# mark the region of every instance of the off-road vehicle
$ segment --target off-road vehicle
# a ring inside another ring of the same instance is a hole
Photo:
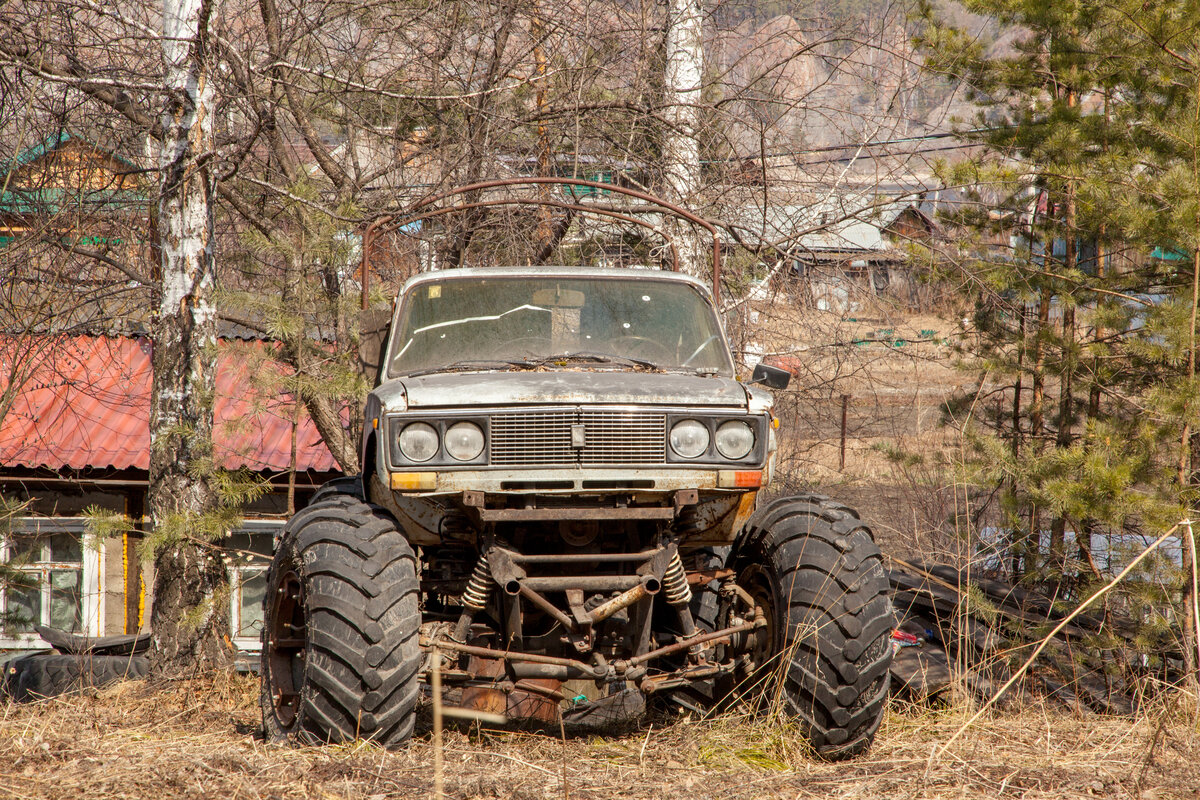
[[[786,387],[787,373],[762,365],[741,382],[707,287],[678,273],[639,270],[495,268],[427,272],[408,281],[399,297],[375,387],[366,401],[361,475],[325,487],[284,527],[268,577],[262,662],[262,709],[268,737],[314,743],[369,738],[389,747],[403,744],[412,734],[422,682],[436,672],[451,710],[582,726],[640,713],[651,694],[697,710],[730,699],[767,695],[798,720],[817,752],[831,758],[864,751],[876,731],[887,691],[892,615],[880,555],[871,534],[853,511],[814,494],[755,504],[771,480],[777,432],[768,387]]]

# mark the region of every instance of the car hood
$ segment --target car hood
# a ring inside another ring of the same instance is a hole
[[[550,370],[546,371],[476,372],[442,373],[395,379],[378,387],[375,392],[388,410],[445,407],[551,404],[646,404],[680,406],[747,407],[749,395],[745,387],[734,379],[684,374],[597,370]]]

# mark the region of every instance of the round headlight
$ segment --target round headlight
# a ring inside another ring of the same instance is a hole
[[[753,448],[755,439],[753,431],[747,423],[737,420],[731,420],[720,425],[716,431],[715,442],[717,451],[725,458],[732,460],[743,459]]]
[[[438,436],[436,430],[428,424],[421,422],[416,422],[408,425],[402,430],[398,438],[399,448],[404,457],[414,462],[425,462],[435,456],[438,450]]]
[[[675,424],[671,429],[669,439],[672,450],[681,457],[688,458],[695,458],[704,454],[708,448],[710,437],[708,428],[696,420],[684,420]]]
[[[452,457],[461,461],[469,461],[474,459],[482,453],[484,446],[484,435],[482,430],[475,424],[468,422],[459,422],[449,427],[446,432],[444,441],[446,452]]]

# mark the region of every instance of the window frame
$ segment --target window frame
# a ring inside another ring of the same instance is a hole
[[[242,625],[242,610],[241,595],[242,583],[248,578],[265,573],[271,562],[277,541],[285,522],[284,520],[266,519],[246,519],[230,534],[244,534],[250,537],[271,535],[271,555],[256,554],[257,558],[248,558],[245,563],[237,563],[236,555],[231,553],[227,566],[230,585],[230,603],[229,607],[231,639],[239,652],[252,653],[261,653],[262,646],[261,635],[247,636],[239,635]]]
[[[87,519],[80,517],[21,517],[13,520],[12,531],[13,536],[46,536],[65,533],[79,536],[81,552],[80,562],[35,561],[23,570],[31,572],[37,570],[44,574],[38,579],[42,596],[42,618],[34,624],[49,624],[51,587],[48,576],[51,569],[78,568],[81,574],[80,591],[80,630],[77,635],[93,638],[99,637],[104,629],[104,609],[101,580],[104,550],[87,528]],[[0,649],[29,650],[49,649],[50,645],[35,632],[11,632],[0,629]],[[7,564],[12,556],[13,543],[9,536],[0,538],[0,561]],[[7,592],[0,588],[0,614],[7,612],[8,606]]]

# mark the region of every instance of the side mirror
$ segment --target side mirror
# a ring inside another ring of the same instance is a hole
[[[792,375],[787,370],[765,364],[759,363],[753,369],[750,384],[761,384],[771,389],[782,390],[788,386]]]

